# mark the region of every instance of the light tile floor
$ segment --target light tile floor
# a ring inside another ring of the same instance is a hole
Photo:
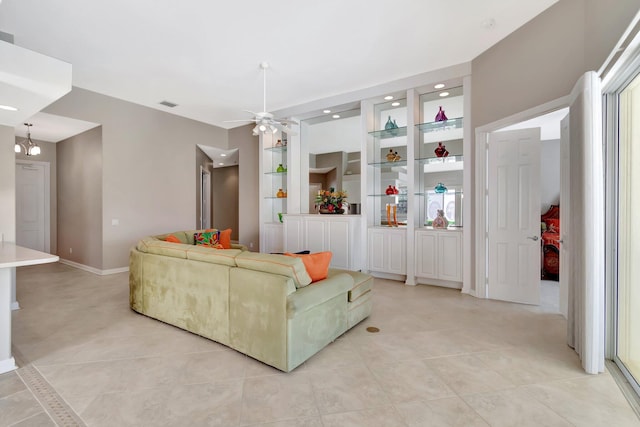
[[[236,426],[263,425],[284,427],[375,426],[640,426],[638,419],[608,373],[592,377],[583,373],[577,355],[564,344],[566,324],[561,316],[536,307],[477,299],[449,289],[425,286],[408,287],[396,282],[376,279],[373,290],[374,314],[288,375],[218,344],[132,312],[128,306],[128,273],[100,277],[59,263],[18,269],[18,293],[21,310],[13,312],[13,340],[16,354],[37,370],[88,426]],[[14,372],[0,375],[0,425],[53,425],[52,420]],[[365,331],[367,325],[381,328],[375,335]]]

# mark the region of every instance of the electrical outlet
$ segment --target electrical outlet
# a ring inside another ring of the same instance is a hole
[[[73,252],[72,248],[69,248],[69,253],[71,254]]]
[[[249,243],[249,248],[253,249],[252,248],[254,247],[254,243],[252,242]]]

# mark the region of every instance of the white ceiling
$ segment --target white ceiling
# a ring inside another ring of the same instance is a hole
[[[225,128],[236,126],[223,121],[249,117],[243,110],[262,111],[262,78],[259,62],[266,60],[271,64],[268,74],[267,110],[275,111],[378,85],[469,61],[550,6],[558,0],[460,0],[453,2],[429,0],[330,0],[311,2],[288,0],[263,1],[253,0],[220,1],[192,0],[161,2],[150,0],[64,0],[5,0],[0,3],[0,30],[14,35],[15,44],[71,63],[73,67],[73,85]],[[157,104],[165,99],[179,106],[172,109]]]
[[[569,112],[569,108],[567,107],[519,123],[502,128],[496,131],[504,131],[534,128],[540,128],[541,133],[540,138],[542,141],[547,140],[559,140],[561,136],[561,126],[560,128],[561,121]]]
[[[56,143],[63,140],[91,129],[100,125],[95,123],[39,112],[30,118],[28,122],[33,125],[31,128],[31,137],[36,140]],[[15,136],[26,138],[27,136],[26,126],[23,124],[15,127]]]
[[[205,145],[201,144],[197,144],[200,149],[212,160],[212,164],[213,168],[227,167],[237,165],[239,160],[239,149],[226,150],[215,147]]]

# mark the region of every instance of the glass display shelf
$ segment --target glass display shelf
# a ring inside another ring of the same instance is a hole
[[[287,200],[287,197],[282,197],[270,196],[266,196],[263,198],[271,200]]]
[[[431,189],[423,192],[417,192],[413,194],[416,196],[427,196],[444,194],[449,195],[462,195],[464,191],[460,190],[452,190],[442,193],[436,193],[435,190]]]
[[[391,198],[395,197],[404,198],[406,199],[408,195],[407,193],[400,193],[398,194],[369,194],[368,197],[384,198],[385,197]]]
[[[269,147],[264,149],[265,151],[278,152],[286,152],[287,150],[287,146],[278,146],[274,147]]]
[[[280,175],[280,176],[288,174],[287,173],[287,171],[281,172],[274,171],[272,172],[266,172],[263,174],[268,175]]]
[[[377,168],[399,167],[406,167],[407,165],[407,161],[405,160],[399,160],[401,161],[387,162],[389,161],[368,163],[368,165]]]
[[[407,137],[407,126],[402,126],[404,127],[400,127],[392,129],[387,129],[369,132],[369,134],[375,138],[383,139],[387,139],[399,137]]]
[[[463,125],[463,118],[459,117],[442,121],[432,122],[417,124],[418,129],[424,133],[432,132],[436,132],[445,130],[462,129]]]
[[[452,163],[463,162],[463,155],[450,155],[446,157],[427,157],[415,159],[420,163],[423,164],[435,164]]]

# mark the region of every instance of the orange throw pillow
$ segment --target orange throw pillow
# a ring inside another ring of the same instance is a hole
[[[283,255],[301,258],[305,266],[306,271],[312,280],[314,282],[325,279],[328,275],[328,271],[332,256],[332,252],[326,251],[328,252],[321,252],[309,254],[300,254],[286,253]]]
[[[220,231],[219,242],[225,250],[226,249],[231,249],[231,237],[232,229],[228,229]]]
[[[177,237],[172,234],[169,234],[165,239],[166,242],[178,243],[182,243]]]

